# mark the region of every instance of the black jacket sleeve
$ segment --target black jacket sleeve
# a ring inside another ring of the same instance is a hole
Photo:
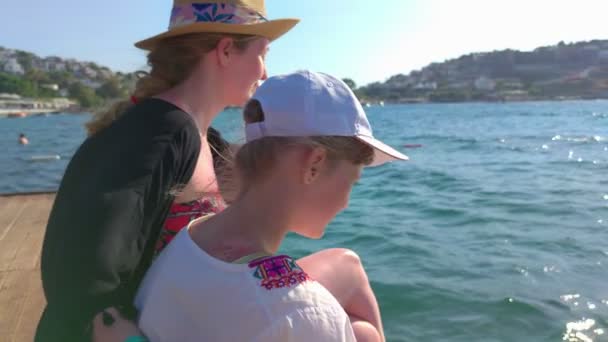
[[[145,107],[128,115],[96,135],[86,140],[73,157],[65,173],[48,222],[41,259],[42,282],[48,305],[38,327],[37,341],[63,341],[80,340],[95,314],[110,306],[124,307],[131,305],[134,294],[152,258],[154,246],[172,200],[171,189],[188,182],[193,173],[200,150],[200,136],[195,125],[186,114],[177,110],[143,114]]]

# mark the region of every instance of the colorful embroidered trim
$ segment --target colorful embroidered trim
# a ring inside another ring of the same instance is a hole
[[[243,7],[230,4],[214,3],[192,3],[183,5],[175,6],[172,11],[169,28],[174,28],[199,22],[208,22],[232,24],[255,24],[269,21],[264,16],[254,10]]]
[[[260,280],[260,285],[268,290],[294,286],[304,282],[310,279],[306,273],[297,265],[293,259],[285,255],[270,257],[255,260],[249,263],[249,268],[255,268],[253,275],[256,278]]]

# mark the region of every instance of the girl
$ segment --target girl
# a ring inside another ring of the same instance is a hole
[[[269,43],[291,29],[298,21],[294,19],[268,20],[265,16],[264,2],[259,0],[233,0],[198,2],[175,0],[168,31],[135,44],[148,52],[150,71],[138,81],[132,100],[121,102],[108,111],[96,116],[88,126],[90,135],[76,152],[67,168],[56,197],[47,227],[41,258],[42,279],[47,305],[37,329],[36,341],[79,341],[88,340],[120,342],[136,331],[135,326],[121,320],[117,310],[129,317],[134,313],[131,303],[141,280],[152,260],[162,235],[161,230],[172,202],[186,203],[200,198],[202,193],[217,193],[218,189],[207,132],[214,117],[227,106],[244,104],[255,90],[259,81],[266,78],[265,57]],[[104,329],[118,322],[121,329]]]
[[[373,138],[365,113],[354,95],[345,83],[328,75],[306,71],[267,79],[244,109],[247,143],[238,150],[235,160],[240,193],[231,206],[215,216],[197,219],[179,233],[150,268],[136,296],[136,306],[140,311],[139,326],[150,341],[355,341],[380,341],[384,339],[378,306],[369,288],[368,302],[357,308],[355,315],[319,283],[309,277],[306,267],[288,256],[276,254],[285,235],[291,231],[310,238],[321,238],[326,226],[338,212],[346,207],[352,185],[358,180],[363,165],[380,165],[388,160],[408,158]],[[356,285],[367,279],[364,273],[336,275],[346,277],[337,281]]]

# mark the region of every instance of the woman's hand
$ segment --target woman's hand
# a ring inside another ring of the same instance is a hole
[[[95,316],[93,323],[92,342],[125,342],[126,339],[131,336],[143,336],[142,332],[137,327],[135,323],[124,318],[116,308],[109,308]]]

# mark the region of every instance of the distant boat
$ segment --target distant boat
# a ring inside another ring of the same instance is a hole
[[[13,113],[9,113],[7,116],[7,117],[12,118],[22,118],[27,116],[27,113],[25,112],[15,112]]]
[[[380,106],[384,107],[385,103],[384,105],[384,101],[380,101],[379,104]]]
[[[31,156],[29,160],[32,161],[46,161],[59,160],[62,158],[58,155],[38,155],[34,156]]]

